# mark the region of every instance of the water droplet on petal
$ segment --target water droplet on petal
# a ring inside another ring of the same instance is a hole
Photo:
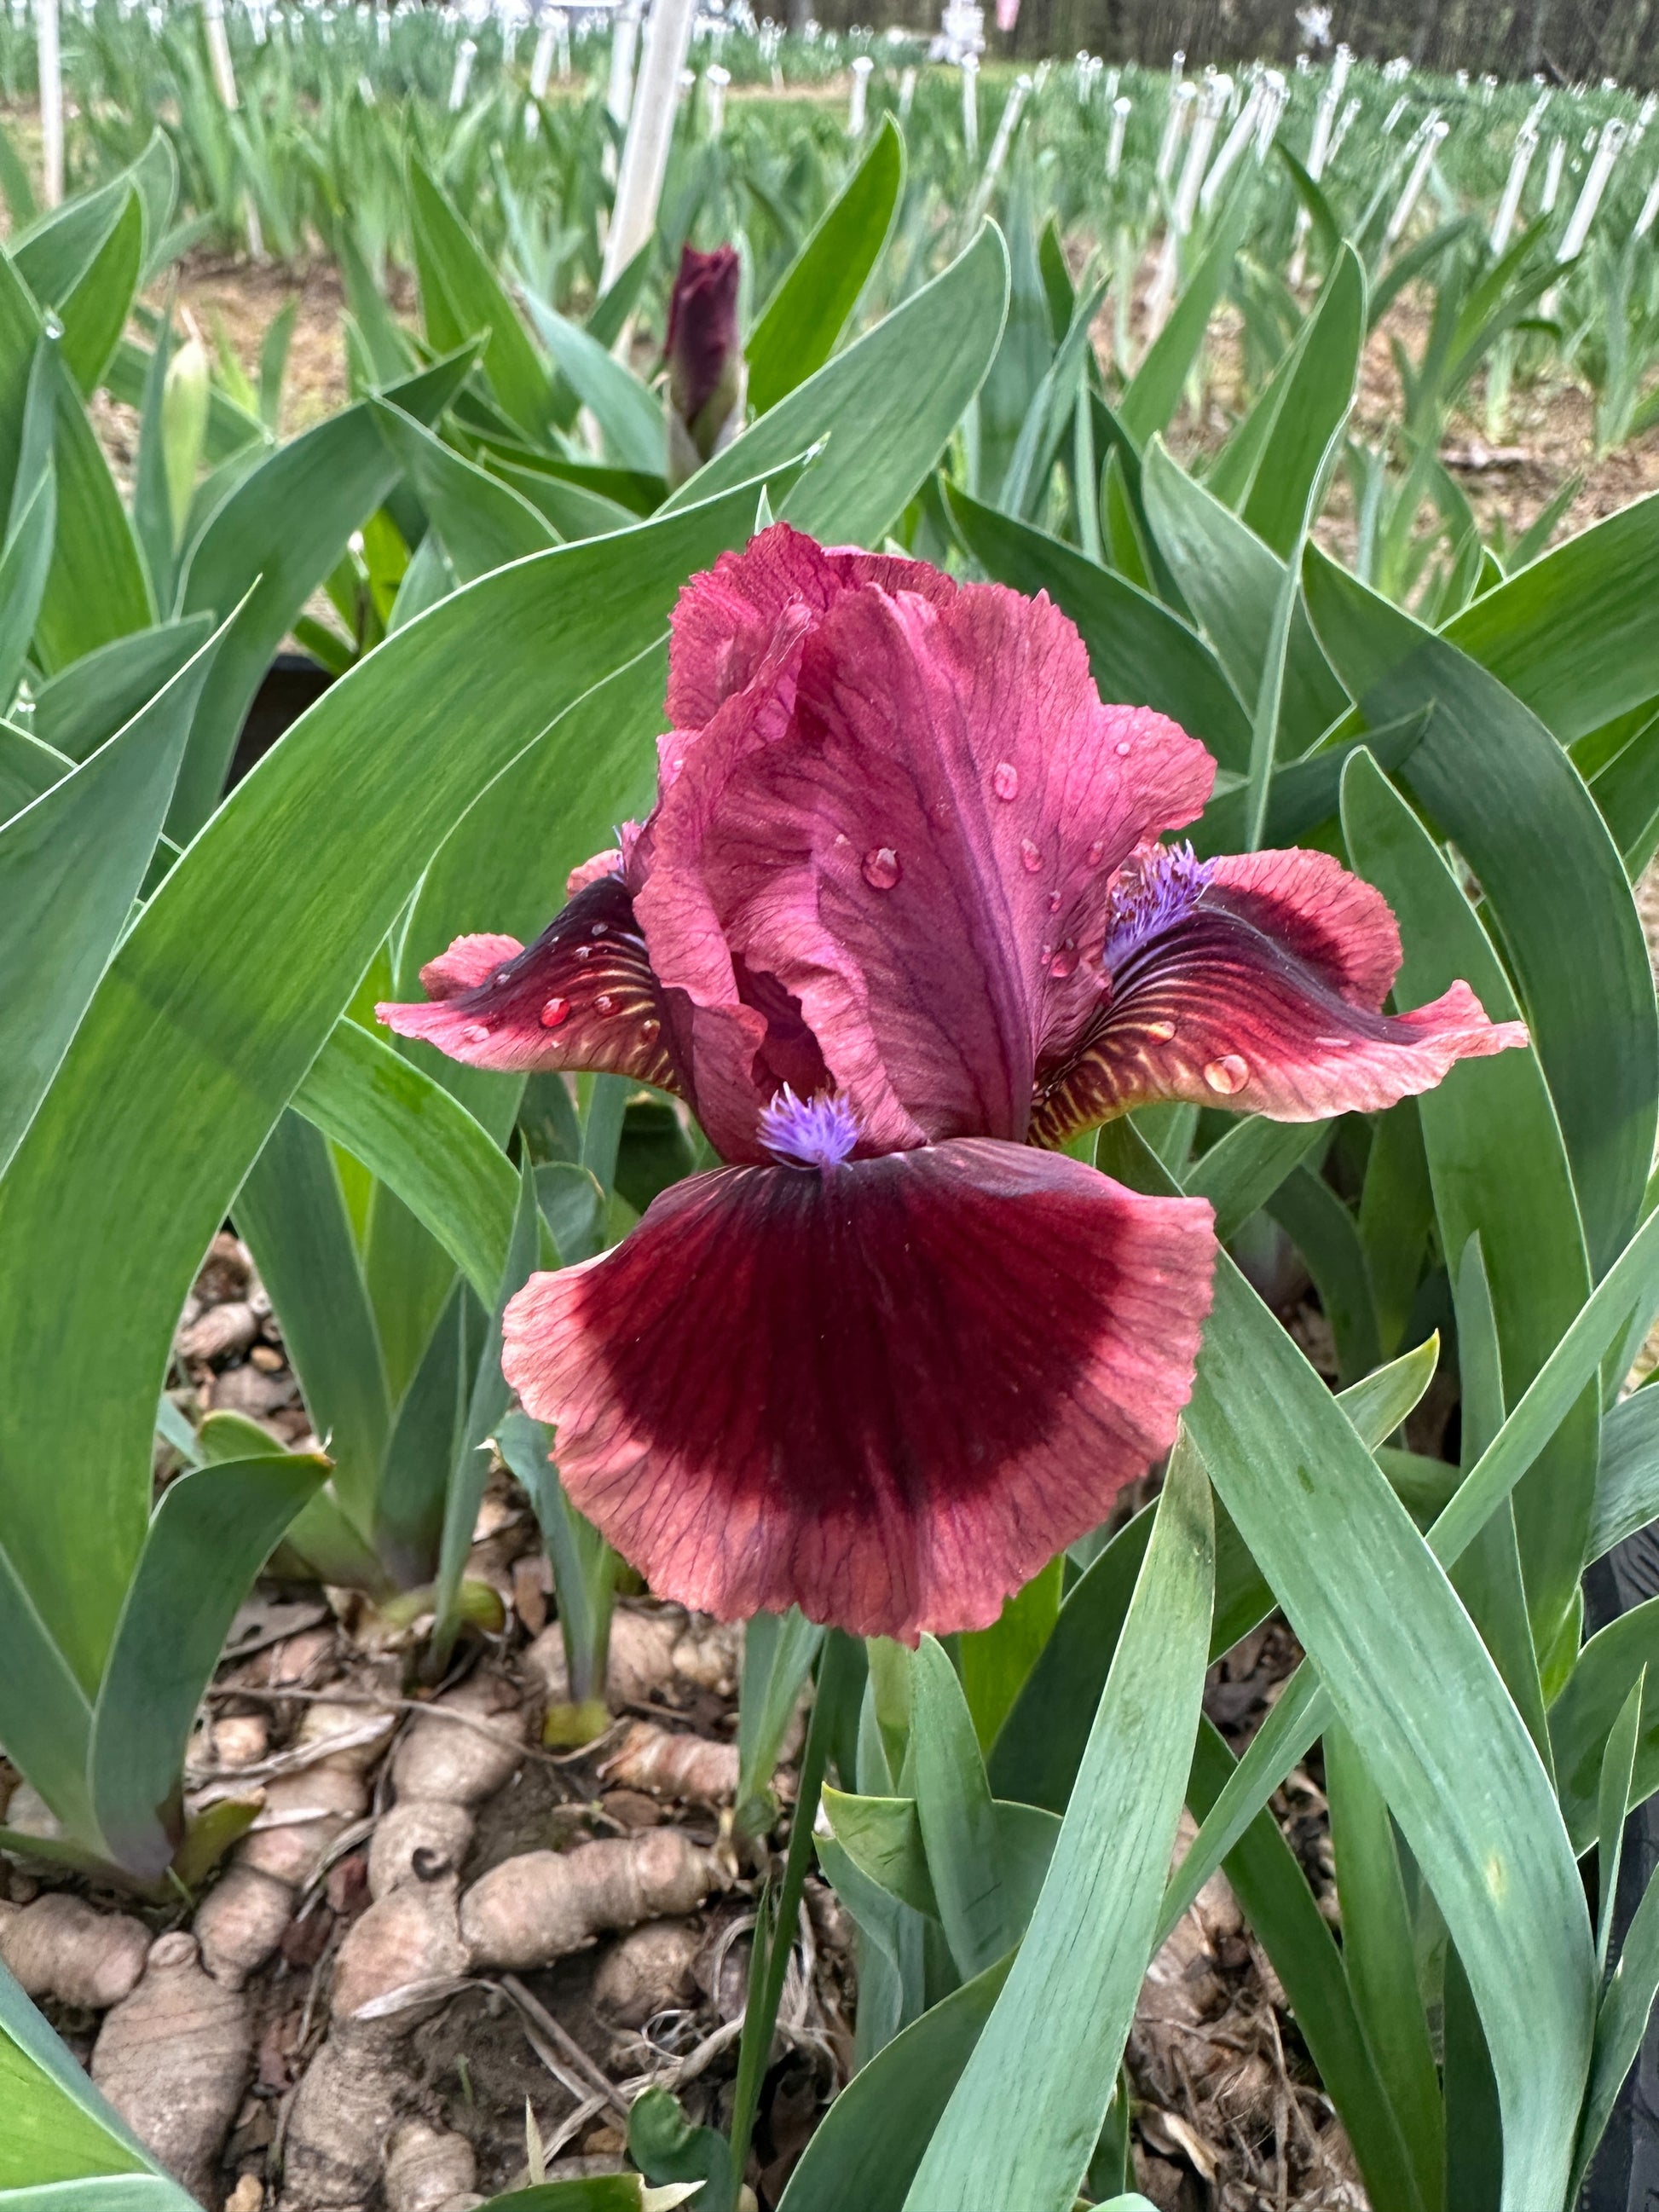
[[[1133,750],[1131,744],[1127,740],[1118,742],[1115,747],[1116,755],[1120,757],[1127,757]]]
[[[900,861],[894,848],[884,846],[869,850],[865,855],[861,866],[861,872],[867,884],[879,890],[890,890],[899,883],[902,872]]]
[[[1146,1034],[1149,1039],[1160,1042],[1167,1042],[1175,1037],[1176,1026],[1173,1021],[1159,1020],[1146,1024]]]
[[[56,341],[61,339],[64,333],[64,325],[55,313],[48,311],[43,318],[42,325],[45,334],[49,340]]]
[[[1035,874],[1041,870],[1042,864],[1042,856],[1038,848],[1030,838],[1022,839],[1019,849],[1022,864],[1027,872]]]
[[[558,1027],[568,1018],[570,1010],[568,1000],[556,996],[549,999],[541,1008],[539,1018],[541,1026],[550,1030]]]
[[[995,765],[992,776],[992,787],[997,798],[1006,802],[1013,800],[1017,795],[1019,783],[1018,772],[1014,764],[1007,761],[1001,761]]]
[[[1052,915],[1058,913],[1062,903],[1061,894],[1058,890],[1053,890],[1048,896],[1047,904],[1048,912]]]
[[[586,963],[591,957],[591,947],[586,945],[579,945],[574,949],[573,957],[576,962]]]
[[[1103,842],[1098,840],[1091,843],[1085,853],[1085,864],[1092,869],[1099,866],[1103,858],[1104,846]]]
[[[464,1025],[460,1032],[460,1039],[463,1043],[472,1046],[482,1045],[489,1041],[490,1031],[487,1024],[481,1023],[473,1023]]]
[[[600,994],[595,999],[593,1002],[595,1011],[601,1015],[608,1015],[614,1010],[615,1001],[610,994]]]
[[[491,981],[492,988],[499,988],[503,987],[510,981],[512,971],[510,967],[505,967],[496,971]]]
[[[607,925],[603,922],[597,922],[591,927],[590,933],[591,937],[596,939],[605,937],[607,933]]]
[[[1062,942],[1054,951],[1048,963],[1048,974],[1055,980],[1066,980],[1074,974],[1078,964],[1077,949],[1073,942],[1068,939]]]
[[[1352,1036],[1316,1036],[1315,1041],[1316,1044],[1326,1048],[1343,1050],[1350,1048],[1358,1041]]]
[[[660,1033],[660,1022],[653,1018],[647,1018],[640,1024],[640,1033],[642,1038],[647,1041],[653,1040]]]
[[[1203,1071],[1206,1082],[1211,1089],[1222,1095],[1231,1095],[1240,1091],[1249,1080],[1249,1071],[1246,1061],[1238,1054],[1225,1054],[1206,1064]]]

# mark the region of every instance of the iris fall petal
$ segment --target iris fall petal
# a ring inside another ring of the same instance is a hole
[[[1380,1011],[1401,960],[1398,932],[1384,900],[1327,854],[1286,850],[1200,864],[1184,897],[1152,909],[1155,925],[1138,937],[1132,925],[1109,950],[1110,996],[1073,1059],[1043,1071],[1032,1128],[1037,1142],[1060,1144],[1078,1129],[1144,1103],[1176,1098],[1297,1121],[1381,1109],[1435,1086],[1459,1059],[1486,1056],[1528,1040],[1524,1024],[1490,1021],[1471,988],[1460,981],[1435,1002],[1400,1016]]]
[[[811,1618],[902,1638],[989,1624],[1008,1594],[1105,1515],[1118,1491],[1170,1446],[1191,1384],[1215,1250],[1208,1206],[1199,1200],[1146,1199],[1068,1158],[972,1139],[812,1171],[787,1167],[717,1170],[665,1192],[620,1247],[584,1267],[534,1277],[506,1312],[504,1370],[527,1408],[556,1428],[556,1456],[570,1497],[659,1591],[727,1619],[797,1603]]]
[[[425,1038],[452,1058],[478,1067],[516,1071],[572,1068],[624,1074],[672,1091],[681,1087],[663,1010],[635,918],[630,895],[618,876],[610,873],[586,885],[527,950],[508,937],[482,935],[462,938],[421,971],[428,1002],[377,1006],[376,1017],[401,1035]]]

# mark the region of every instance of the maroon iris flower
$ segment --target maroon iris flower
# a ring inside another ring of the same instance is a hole
[[[1297,1120],[1379,1108],[1437,1084],[1455,1060],[1525,1041],[1521,1024],[1492,1025],[1466,984],[1403,1017],[1380,1012],[1401,958],[1397,931],[1382,896],[1322,854],[1290,850],[1204,863],[1160,839],[1201,811],[1214,773],[1205,749],[1159,714],[1100,702],[1076,629],[1048,600],[951,580],[923,564],[823,548],[779,525],[687,586],[676,611],[657,808],[572,878],[570,902],[528,951],[507,937],[464,937],[422,972],[429,1003],[380,1009],[392,1026],[482,1067],[616,1071],[684,1097],[726,1164],[665,1191],[618,1248],[585,1265],[534,1277],[507,1309],[504,1369],[528,1410],[550,1425],[570,1496],[660,1591],[727,1618],[797,1603],[811,1618],[902,1638],[981,1625],[1172,1443],[1209,1304],[1215,1239],[1206,1202],[1139,1196],[1051,1146],[1134,1104],[1180,1098]]]
[[[736,249],[726,245],[704,253],[685,246],[670,300],[665,351],[668,368],[669,475],[672,483],[683,482],[743,428],[746,374],[737,325],[740,266]]]

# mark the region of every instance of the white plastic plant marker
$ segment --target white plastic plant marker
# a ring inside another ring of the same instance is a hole
[[[862,136],[866,127],[867,86],[875,64],[868,56],[860,55],[854,58],[851,64],[852,84],[850,88],[847,126],[848,137],[855,139]]]
[[[608,288],[650,236],[655,222],[672,134],[679,81],[689,46],[696,0],[656,0],[647,26],[640,70],[621,162],[613,214],[605,244],[601,288]]]
[[[35,0],[38,75],[41,115],[44,204],[50,209],[61,205],[64,193],[64,133],[63,94],[58,0]]]

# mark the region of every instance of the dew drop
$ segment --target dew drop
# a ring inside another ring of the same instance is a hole
[[[1048,912],[1052,915],[1058,914],[1062,902],[1061,895],[1058,890],[1053,890],[1048,896],[1047,904]]]
[[[56,313],[48,311],[43,318],[42,327],[45,334],[48,339],[54,341],[61,339],[64,333],[64,325]]]
[[[1160,1042],[1167,1042],[1176,1036],[1176,1025],[1173,1021],[1160,1020],[1147,1024],[1146,1033],[1149,1039]]]
[[[1027,872],[1035,874],[1040,871],[1042,866],[1042,856],[1038,848],[1030,838],[1022,839],[1019,849],[1022,864]]]
[[[464,1025],[460,1032],[460,1039],[463,1043],[472,1046],[486,1043],[491,1034],[487,1024],[481,1023],[472,1023]]]
[[[496,971],[491,981],[492,988],[499,988],[503,987],[510,981],[512,971],[510,967],[505,967]]]
[[[600,994],[595,999],[593,1002],[595,1011],[601,1015],[609,1015],[615,1008],[615,999],[610,994]]]
[[[1222,1095],[1236,1094],[1249,1080],[1249,1071],[1246,1061],[1238,1054],[1225,1054],[1206,1064],[1203,1071],[1206,1082],[1212,1090]]]
[[[1316,1036],[1315,1042],[1321,1047],[1330,1049],[1346,1050],[1350,1048],[1358,1041],[1352,1036]]]
[[[870,849],[865,855],[861,866],[861,872],[866,881],[873,888],[884,891],[894,888],[900,879],[902,870],[898,857],[894,848],[884,846]]]
[[[555,995],[549,999],[541,1008],[539,1018],[541,1026],[550,1030],[558,1027],[568,1018],[570,1010],[568,1000]]]
[[[647,1041],[654,1040],[660,1031],[660,1022],[653,1018],[647,1018],[639,1024],[641,1036]]]
[[[591,947],[586,945],[579,945],[574,949],[573,957],[576,962],[586,963],[591,957]]]
[[[604,938],[607,933],[607,925],[603,922],[597,922],[591,927],[590,936],[596,939]]]
[[[1116,755],[1120,757],[1127,757],[1133,750],[1131,744],[1127,740],[1118,742],[1115,747]]]
[[[1018,771],[1013,763],[1006,760],[998,763],[994,769],[991,781],[994,792],[999,799],[1006,802],[1013,800],[1018,793],[1019,782]]]
[[[1099,866],[1103,858],[1104,846],[1103,842],[1098,840],[1091,843],[1085,853],[1085,864],[1092,869]]]
[[[1054,950],[1048,963],[1048,973],[1053,979],[1064,981],[1074,974],[1078,964],[1078,953],[1074,944],[1069,939],[1064,941]]]

